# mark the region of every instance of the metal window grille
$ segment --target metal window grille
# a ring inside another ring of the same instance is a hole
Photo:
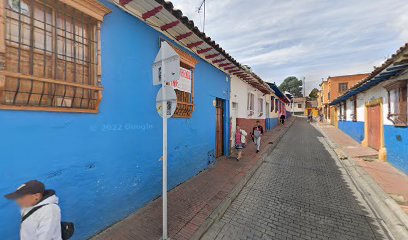
[[[194,69],[183,63],[181,63],[181,66],[185,68],[190,70],[192,75],[191,82],[192,80],[191,89],[191,93],[182,91],[175,89],[175,90],[177,97],[177,106],[175,112],[173,116],[175,118],[191,118],[194,111]]]
[[[175,118],[191,118],[194,110],[194,104],[192,101],[192,94],[190,93],[181,91],[176,89],[175,91],[177,96],[177,106],[174,115]]]
[[[11,4],[6,4],[6,74],[5,85],[3,91],[3,97],[0,101],[1,105],[7,105],[27,107],[37,107],[96,110],[98,102],[98,94],[102,89],[97,80],[97,47],[98,37],[95,20],[74,9],[56,1],[40,0],[21,0]]]

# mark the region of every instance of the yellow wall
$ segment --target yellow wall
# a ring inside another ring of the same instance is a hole
[[[312,112],[312,116],[314,117],[318,117],[319,115],[319,110],[316,108],[308,108],[306,109],[305,110],[305,116],[308,116],[308,114],[311,110]]]

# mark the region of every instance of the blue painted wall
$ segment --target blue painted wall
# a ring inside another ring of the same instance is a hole
[[[387,160],[394,166],[407,174],[408,174],[408,128],[399,128],[392,126],[386,125],[384,128],[384,133],[385,143],[387,151]]]
[[[107,1],[102,0],[113,12],[105,18],[102,28],[102,47],[104,96],[99,114],[80,114],[0,111],[0,143],[2,156],[0,163],[0,193],[8,193],[27,180],[36,179],[44,181],[48,187],[55,189],[61,200],[64,220],[74,221],[77,229],[74,239],[84,239],[100,231],[130,214],[161,195],[161,172],[162,122],[155,110],[155,96],[160,87],[152,86],[151,66],[159,47],[160,34],[142,22],[121,10]],[[230,82],[225,74],[200,59],[195,71],[195,102],[196,108],[192,119],[169,119],[169,187],[173,188],[205,169],[214,161],[216,112],[212,102],[217,98],[225,99],[226,112],[225,123],[225,151],[229,150],[229,102]],[[19,214],[15,205],[0,197],[0,239],[17,240],[19,228]]]
[[[387,157],[388,161],[394,166],[407,174],[408,174],[408,128],[400,128],[388,125],[384,125],[384,132],[385,144],[387,151]],[[360,143],[364,140],[364,122],[339,121],[339,128],[344,132]]]
[[[279,119],[277,118],[267,118],[266,121],[266,130],[269,130],[267,131],[274,129],[277,125],[278,127]]]
[[[266,128],[268,131],[273,129],[274,128],[278,125],[279,119],[277,118],[267,118],[266,121]]]
[[[364,140],[364,122],[343,121],[342,121],[339,121],[338,128],[347,134],[355,140],[360,143]]]

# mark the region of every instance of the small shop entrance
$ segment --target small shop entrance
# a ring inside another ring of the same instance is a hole
[[[224,155],[224,101],[221,99],[216,98],[216,103],[216,158],[220,157]]]

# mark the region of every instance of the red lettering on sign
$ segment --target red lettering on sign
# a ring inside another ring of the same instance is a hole
[[[180,69],[180,76],[187,79],[191,80],[191,72],[187,70],[184,69]]]

